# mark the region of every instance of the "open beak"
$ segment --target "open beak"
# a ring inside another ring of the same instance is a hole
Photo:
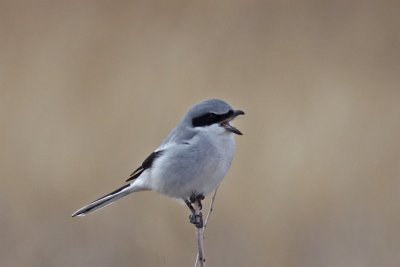
[[[238,129],[229,124],[229,122],[233,120],[235,118],[240,115],[244,115],[245,113],[243,111],[239,110],[235,110],[232,115],[221,123],[221,126],[225,128],[226,130],[226,131],[234,133],[238,135],[243,135]]]

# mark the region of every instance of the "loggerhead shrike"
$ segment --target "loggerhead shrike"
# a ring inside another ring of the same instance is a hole
[[[72,216],[83,216],[108,205],[121,198],[131,193],[148,190],[153,190],[170,197],[184,200],[194,216],[194,210],[191,204],[196,202],[201,206],[201,200],[218,187],[227,173],[233,159],[235,151],[235,145],[234,134],[243,135],[240,131],[228,123],[239,115],[245,115],[243,111],[234,109],[228,104],[222,100],[214,99],[204,101],[193,106],[179,124],[171,132],[158,148],[148,156],[138,168],[126,180],[127,184],[85,206],[74,213]],[[191,222],[198,227],[202,227],[196,218],[191,217]]]

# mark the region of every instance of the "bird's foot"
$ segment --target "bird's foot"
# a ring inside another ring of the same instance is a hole
[[[203,217],[201,212],[198,214],[194,214],[194,213],[189,216],[190,223],[194,224],[197,228],[203,228],[204,224],[203,223]]]
[[[187,199],[184,199],[185,202],[187,206],[188,206],[192,213],[189,217],[190,223],[194,224],[197,228],[203,228],[204,224],[203,223],[203,217],[201,212],[200,212],[202,209],[202,205],[201,201],[205,198],[202,194],[198,195],[194,193],[189,197],[191,198]],[[196,209],[191,205],[196,203],[199,209],[199,213],[197,213]]]

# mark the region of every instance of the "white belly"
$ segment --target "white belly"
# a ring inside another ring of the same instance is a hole
[[[192,140],[192,143],[188,145],[182,144],[176,146],[169,150],[158,160],[153,165],[149,174],[146,178],[148,179],[147,183],[150,189],[174,198],[187,199],[193,194],[206,196],[214,190],[220,184],[230,168],[233,158],[235,150],[235,143],[233,134],[226,133],[218,136],[211,136],[208,134],[205,136],[198,135],[197,140]]]

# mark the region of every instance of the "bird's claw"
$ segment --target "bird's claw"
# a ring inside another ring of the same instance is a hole
[[[201,212],[198,214],[191,214],[189,217],[190,223],[194,224],[197,228],[203,228],[203,217]]]

